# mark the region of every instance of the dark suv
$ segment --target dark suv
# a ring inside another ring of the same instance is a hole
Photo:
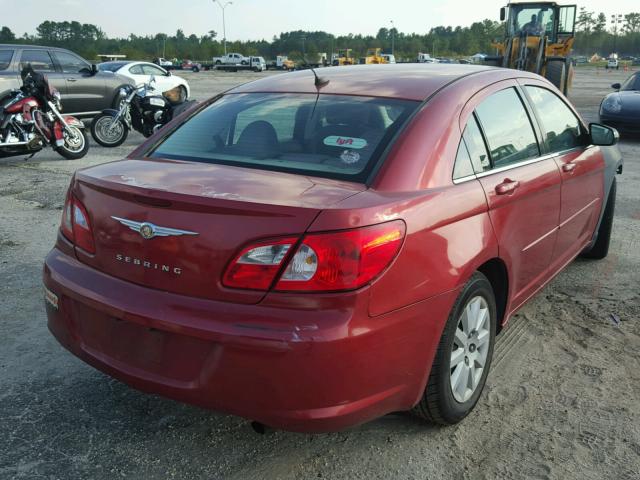
[[[109,72],[97,71],[94,66],[73,52],[60,48],[29,45],[0,44],[0,96],[21,85],[20,72],[26,64],[30,63],[35,70],[41,72],[47,76],[51,84],[57,88],[61,94],[64,113],[79,116],[92,116],[105,109],[113,107],[120,87],[132,82],[125,77]]]

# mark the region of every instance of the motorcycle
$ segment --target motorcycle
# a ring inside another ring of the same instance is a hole
[[[61,97],[59,92],[50,84],[45,76],[33,70],[30,64],[21,71],[22,85],[20,89],[11,91],[0,99],[0,158],[27,154],[32,156],[49,145],[64,158],[72,160],[84,157],[88,152],[89,144],[83,123],[74,117],[62,116]]]
[[[96,142],[105,147],[116,147],[120,145],[127,139],[129,131],[134,129],[146,137],[150,136],[180,114],[198,102],[192,101],[187,101],[183,98],[179,88],[175,88],[156,96],[154,87],[155,77],[151,76],[149,82],[138,85],[126,85],[120,89],[120,106],[119,110],[111,109],[105,110],[95,117],[91,125],[91,134]]]

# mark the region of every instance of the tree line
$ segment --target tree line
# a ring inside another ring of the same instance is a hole
[[[426,33],[404,33],[396,29],[380,28],[375,36],[371,35],[352,34],[336,36],[323,31],[307,31],[301,30],[281,33],[270,40],[228,41],[226,50],[250,55],[260,55],[268,59],[284,54],[292,58],[311,57],[320,52],[328,53],[347,48],[353,49],[353,57],[363,56],[368,48],[379,47],[389,54],[393,50],[398,59],[413,60],[419,52],[429,53],[433,56],[460,57],[472,55],[479,52],[490,54],[494,53],[491,42],[504,36],[504,23],[487,19],[464,27],[439,26],[432,28]],[[125,38],[109,38],[98,26],[71,21],[56,22],[44,21],[37,28],[35,34],[26,33],[19,37],[7,26],[0,27],[0,43],[15,43],[42,44],[67,48],[91,60],[98,60],[97,54],[123,54],[132,59],[151,59],[158,57],[199,60],[206,60],[223,54],[223,44],[217,33],[213,30],[204,35],[186,34],[179,28],[173,36],[162,33],[143,36],[132,34]],[[629,13],[624,15],[621,22],[612,28],[605,13],[594,13],[581,8],[576,21],[576,37],[573,55],[591,55],[595,53],[605,56],[616,50],[620,54],[640,55],[640,13]]]

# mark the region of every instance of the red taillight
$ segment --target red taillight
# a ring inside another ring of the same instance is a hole
[[[357,289],[373,280],[385,270],[398,253],[405,235],[405,223],[399,220],[382,224],[344,231],[307,235],[292,256],[289,249],[297,242],[297,238],[289,238],[274,242],[262,242],[246,247],[232,262],[224,275],[223,284],[230,287],[247,289],[268,290],[281,270],[285,259],[290,258],[274,289],[281,291],[337,291]]]
[[[267,290],[271,285],[280,269],[281,265],[289,250],[296,242],[298,238],[288,238],[275,241],[265,241],[251,245],[242,250],[228,267],[223,278],[223,283],[226,287],[260,290]]]
[[[61,224],[61,229],[64,236],[78,247],[89,253],[95,253],[95,246],[88,213],[82,203],[69,192],[66,199]]]
[[[401,220],[387,223],[335,233],[311,234],[306,236],[289,263],[275,287],[276,290],[287,291],[335,291],[356,289],[370,282],[383,272],[397,255],[405,235],[405,224]]]

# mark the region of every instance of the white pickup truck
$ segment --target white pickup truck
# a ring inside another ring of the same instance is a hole
[[[229,53],[220,57],[213,57],[213,65],[248,65],[250,61],[250,58],[238,53]]]

